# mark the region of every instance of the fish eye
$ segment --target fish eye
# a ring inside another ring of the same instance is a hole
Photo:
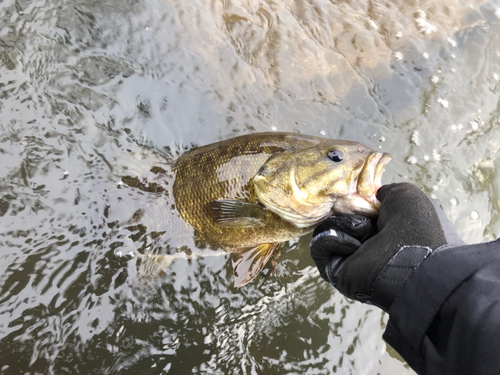
[[[335,150],[332,150],[327,153],[327,157],[331,160],[336,163],[338,163],[342,162],[345,158],[345,153],[342,151],[338,149],[333,149]]]

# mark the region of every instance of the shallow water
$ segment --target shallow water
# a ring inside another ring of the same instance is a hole
[[[379,309],[350,302],[321,280],[308,254],[308,237],[293,242],[283,252],[275,278],[262,276],[242,289],[233,288],[229,256],[216,256],[193,260],[176,259],[162,276],[144,276],[136,253],[153,252],[159,245],[152,239],[138,241],[137,228],[114,227],[106,218],[108,207],[153,206],[155,196],[128,195],[120,176],[140,173],[149,163],[174,157],[188,149],[241,134],[262,131],[290,131],[352,140],[392,153],[383,182],[412,181],[439,199],[466,243],[486,241],[500,236],[499,154],[500,138],[500,1],[374,1],[272,0],[218,1],[182,0],[119,1],[5,0],[0,3],[0,372],[7,374],[29,373],[212,374],[394,374],[411,373],[380,338],[387,318]]]

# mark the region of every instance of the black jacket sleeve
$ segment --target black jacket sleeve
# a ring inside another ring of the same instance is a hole
[[[500,239],[489,243],[463,246],[438,250],[424,261],[408,279],[391,308],[389,321],[383,338],[404,357],[410,366],[419,374],[491,374],[500,373]]]

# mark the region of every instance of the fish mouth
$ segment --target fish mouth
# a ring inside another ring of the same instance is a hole
[[[381,186],[381,180],[386,164],[392,159],[389,153],[380,153],[376,152],[369,155],[360,173],[356,189],[356,193],[367,201],[372,204],[377,211],[380,207],[380,203],[376,197],[376,192]]]

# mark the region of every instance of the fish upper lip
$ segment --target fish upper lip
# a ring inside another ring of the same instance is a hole
[[[389,163],[392,158],[390,154],[386,153],[382,153],[382,154],[376,166],[375,167],[374,182],[375,190],[379,190],[378,189],[381,185],[381,179],[386,165]]]
[[[356,192],[361,196],[369,198],[374,197],[377,190],[381,185],[381,179],[385,166],[391,159],[391,154],[375,152],[369,155],[358,177],[358,182],[356,188]],[[375,204],[376,197],[374,201]]]

